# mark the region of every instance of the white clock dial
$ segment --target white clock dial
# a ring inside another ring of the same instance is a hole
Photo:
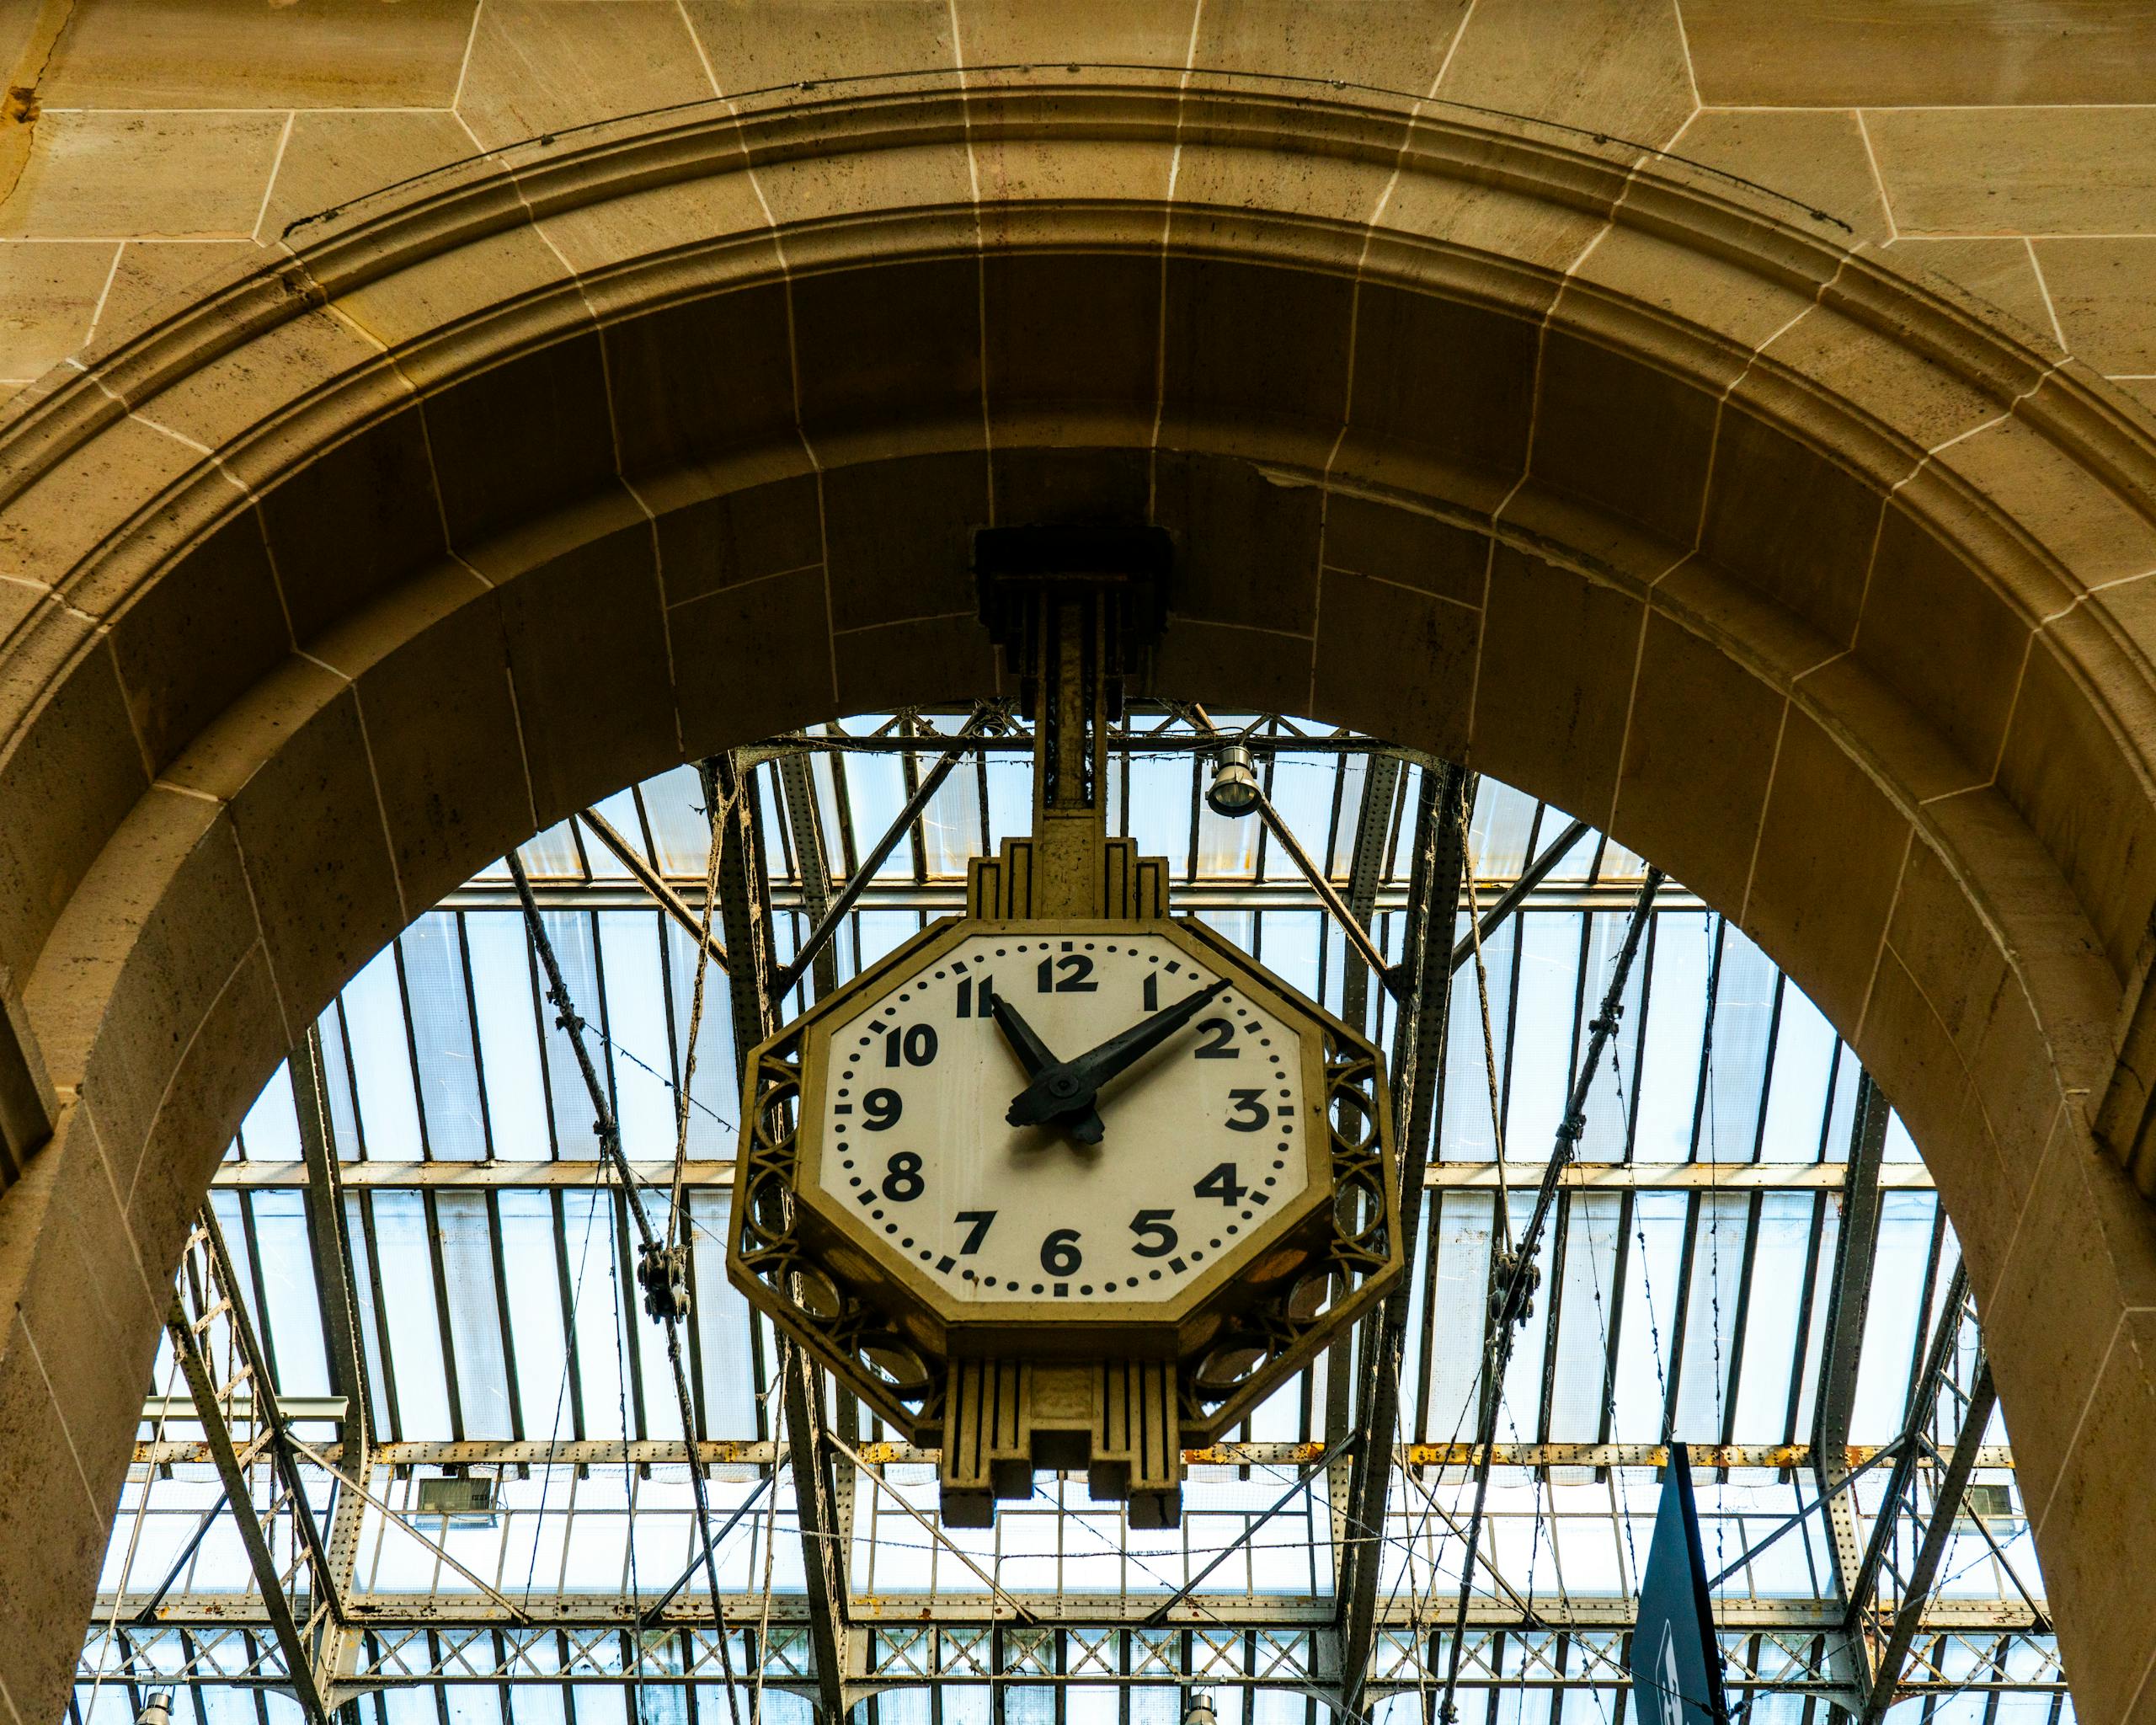
[[[1246,990],[1236,972],[1212,969],[1172,937],[1139,928],[1110,933],[975,934],[935,958],[830,1030],[821,1101],[819,1187],[883,1246],[958,1300],[974,1303],[1140,1301],[1164,1297],[1217,1264],[1306,1188],[1309,1162],[1303,1030]],[[1032,1079],[991,1004],[1002,996],[1057,1061],[1070,1061],[1225,979],[1226,985],[1157,1047],[1098,1087],[1099,1144],[1084,1143],[1071,1118],[1015,1128],[1006,1115]]]

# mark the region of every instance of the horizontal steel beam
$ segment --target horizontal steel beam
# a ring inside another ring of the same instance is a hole
[[[1844,1186],[1843,1164],[1732,1163],[1622,1164],[1581,1162],[1564,1169],[1558,1183],[1562,1189],[1604,1191],[1836,1191]],[[345,1189],[473,1189],[609,1188],[617,1183],[612,1169],[590,1160],[491,1162],[346,1162],[340,1164],[340,1181]],[[222,1188],[303,1188],[308,1183],[304,1162],[226,1162],[213,1173],[213,1187]],[[1500,1173],[1495,1162],[1430,1162],[1424,1175],[1427,1190],[1491,1188],[1497,1185]],[[686,1162],[683,1183],[698,1189],[729,1189],[735,1178],[735,1164],[728,1159]],[[1926,1191],[1935,1189],[1931,1172],[1922,1163],[1894,1163],[1881,1168],[1879,1184],[1885,1190]],[[1523,1158],[1507,1162],[1502,1174],[1508,1188],[1533,1189],[1542,1178],[1542,1167]],[[670,1185],[675,1170],[670,1162],[633,1161],[629,1165],[637,1182],[662,1188]]]

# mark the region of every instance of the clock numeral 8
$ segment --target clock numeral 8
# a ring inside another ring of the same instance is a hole
[[[1080,1237],[1079,1230],[1065,1228],[1054,1231],[1044,1238],[1039,1254],[1039,1261],[1044,1271],[1054,1276],[1067,1276],[1076,1272],[1082,1265],[1083,1258],[1076,1243]]]
[[[866,1130],[880,1131],[888,1130],[900,1119],[903,1111],[903,1101],[898,1092],[888,1088],[879,1088],[867,1092],[862,1103]]]
[[[895,1202],[910,1202],[919,1198],[926,1188],[921,1174],[921,1157],[915,1152],[901,1151],[892,1154],[887,1163],[887,1174],[880,1187],[885,1199]]]

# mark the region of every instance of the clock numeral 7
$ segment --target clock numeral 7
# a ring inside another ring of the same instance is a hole
[[[1176,1250],[1179,1237],[1175,1229],[1168,1225],[1174,1211],[1166,1209],[1145,1209],[1139,1211],[1129,1224],[1133,1232],[1141,1236],[1140,1243],[1134,1244],[1131,1249],[1137,1255],[1148,1258],[1163,1258]]]
[[[969,1231],[964,1240],[958,1248],[958,1256],[978,1253],[998,1212],[995,1210],[958,1212],[954,1218],[956,1222],[968,1226]]]
[[[1233,1105],[1230,1118],[1225,1123],[1228,1130],[1247,1133],[1262,1130],[1271,1119],[1271,1110],[1257,1099],[1263,1093],[1260,1088],[1231,1088],[1230,1094]]]

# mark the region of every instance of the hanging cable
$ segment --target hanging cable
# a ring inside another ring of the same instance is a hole
[[[1554,1202],[1561,1172],[1574,1158],[1584,1128],[1584,1108],[1605,1048],[1617,1029],[1629,976],[1664,874],[1650,867],[1636,900],[1609,989],[1590,1027],[1591,1039],[1536,1194],[1534,1206],[1493,1298],[1485,1344],[1473,1509],[1468,1527],[1454,1628],[1439,1717],[1451,1725],[1477,1550],[1486,1508],[1503,1381],[1511,1356],[1514,1329],[1525,1319],[1536,1275],[1534,1259],[1540,1234]]]
[[[1465,865],[1463,871],[1479,1002],[1497,1178],[1495,1203],[1497,1229],[1502,1249],[1509,1253],[1512,1246],[1500,1088],[1495,1058],[1486,963],[1484,952],[1476,884],[1477,871],[1471,841],[1472,794],[1465,778],[1461,786],[1461,834]]]
[[[546,996],[557,1011],[557,1023],[568,1036],[595,1114],[593,1130],[600,1142],[600,1157],[616,1167],[645,1259],[662,1248],[640,1200],[633,1174],[622,1148],[617,1123],[584,1039],[584,1021],[577,1015],[551,940],[541,916],[520,856],[513,850],[506,858],[529,931],[549,982]],[[739,1710],[722,1598],[716,1567],[708,1502],[701,1452],[702,1437],[681,1354],[679,1316],[670,1308],[655,1314],[664,1325],[669,1359],[688,1455],[690,1475],[732,1725],[739,1725]]]

